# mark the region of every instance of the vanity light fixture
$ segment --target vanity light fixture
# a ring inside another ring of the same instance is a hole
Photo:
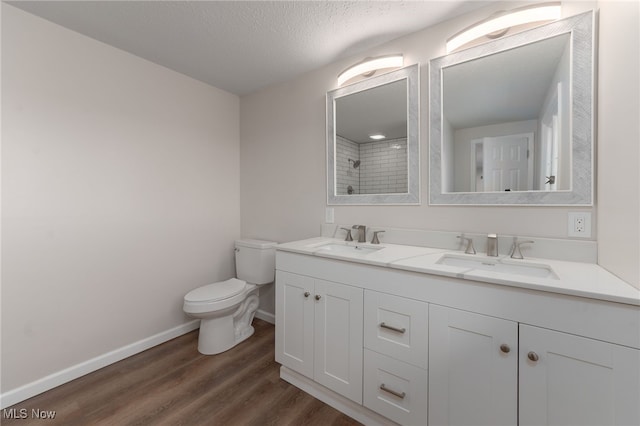
[[[373,135],[369,135],[369,138],[373,140],[381,140],[386,138],[387,137],[383,134],[371,134]]]
[[[393,69],[402,67],[404,64],[404,59],[402,54],[395,54],[393,55],[389,55],[372,58],[368,58],[358,63],[353,65],[342,72],[338,76],[338,86],[342,86],[346,82],[357,76],[364,75],[362,76],[369,77],[375,74],[375,72],[384,69]]]
[[[452,52],[465,45],[480,38],[485,37],[492,39],[498,38],[504,35],[512,28],[518,26],[535,23],[545,23],[561,18],[561,5],[558,1],[553,3],[543,3],[500,12],[484,20],[478,22],[456,34],[446,41],[446,50],[447,54]]]

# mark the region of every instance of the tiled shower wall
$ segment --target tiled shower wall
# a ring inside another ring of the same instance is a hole
[[[349,159],[356,160],[360,159],[359,144],[337,135],[336,140],[336,177],[337,195],[348,195],[348,186],[352,186],[354,194],[359,194],[360,189],[359,185],[360,175],[360,169],[354,169],[352,163],[348,161]]]
[[[351,185],[355,194],[404,193],[408,192],[407,147],[406,138],[359,144],[337,136],[336,156],[337,194],[342,195],[347,194],[347,187]],[[359,168],[354,169],[348,158],[361,161]]]
[[[360,158],[361,162],[360,169],[360,190],[362,194],[399,193],[404,193],[408,192],[407,163],[407,143],[406,138],[360,144]]]

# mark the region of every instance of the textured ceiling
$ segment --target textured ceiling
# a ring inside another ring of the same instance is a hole
[[[492,2],[449,0],[445,1],[162,1],[13,1],[7,3],[83,34],[232,93],[243,95],[275,83],[280,83],[343,58],[354,56],[383,43],[481,7]]]

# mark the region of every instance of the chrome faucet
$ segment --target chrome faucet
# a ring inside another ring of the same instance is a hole
[[[366,226],[364,225],[354,225],[353,224],[352,229],[358,229],[357,242],[363,243],[366,242]]]
[[[487,239],[487,246],[486,250],[487,256],[497,257],[498,255],[498,241],[497,234],[488,234]]]
[[[514,237],[514,240],[511,252],[510,257],[514,259],[524,259],[524,258],[521,251],[521,245],[526,244],[532,244],[535,242],[530,240],[526,241],[519,242],[517,241],[517,237]]]

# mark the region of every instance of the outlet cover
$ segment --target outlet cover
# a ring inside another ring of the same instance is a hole
[[[334,222],[334,208],[328,207],[327,207],[325,211],[325,223],[329,224],[333,224]]]
[[[568,212],[568,237],[587,238],[591,238],[591,212]]]

